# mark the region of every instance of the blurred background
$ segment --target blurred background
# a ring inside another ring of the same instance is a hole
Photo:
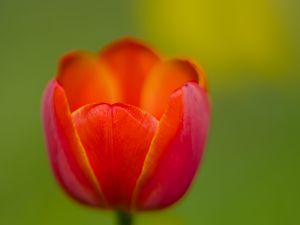
[[[88,0],[84,1],[58,0],[47,1],[29,0],[0,0],[0,225],[7,225],[55,225],[71,224],[76,225],[115,224],[113,212],[98,210],[91,210],[78,205],[66,197],[58,187],[53,179],[47,159],[40,119],[40,101],[43,90],[48,80],[55,74],[59,57],[71,49],[86,49],[94,52],[113,40],[125,36],[134,36],[144,40],[168,57],[178,56],[195,58],[204,68],[208,77],[213,108],[213,116],[206,154],[196,180],[190,191],[181,202],[164,211],[139,214],[136,219],[136,224],[151,225],[160,224],[169,225],[254,225],[300,225],[300,94],[300,51],[299,16],[300,2],[295,0],[183,0],[109,0]]]

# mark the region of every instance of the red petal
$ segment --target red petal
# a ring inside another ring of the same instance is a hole
[[[209,121],[209,106],[207,93],[203,89],[199,87],[197,83],[190,82],[172,94],[169,103],[168,109],[160,121],[157,133],[156,133],[145,161],[145,163],[135,191],[136,205],[137,209],[155,209],[165,207],[173,203],[183,195],[189,186],[195,174],[202,156],[206,139]]]
[[[121,90],[122,96],[119,102],[127,103],[129,104],[138,106],[140,103],[140,95],[145,78],[147,77],[150,71],[155,64],[160,61],[159,56],[155,53],[147,46],[135,40],[126,38],[116,42],[110,45],[100,52],[99,56],[102,66],[107,68],[118,82],[119,90]]]
[[[167,105],[169,97],[177,88],[179,88],[189,81],[201,81],[198,83],[205,85],[205,80],[203,71],[199,67],[187,60],[174,59],[169,61],[165,62],[159,64],[153,69],[145,82],[142,93],[141,102],[141,108],[155,116],[156,118],[160,118],[164,111]]]
[[[110,207],[121,208],[129,210],[131,206],[132,193],[141,170],[152,139],[156,129],[157,121],[154,117],[133,106],[121,104],[110,105],[106,104],[100,104],[98,105],[89,105],[84,107],[73,113],[73,120],[80,137],[82,143],[86,150],[93,169],[101,186],[105,197]]]
[[[54,80],[48,84],[43,100],[43,122],[45,130],[45,134],[49,156],[53,170],[58,180],[67,193],[76,199],[83,203],[100,207],[103,206],[103,200],[101,197],[99,186],[91,169],[87,158],[79,140],[71,120],[71,116],[63,88]]]
[[[100,103],[104,102],[109,103],[117,102],[119,98],[119,93],[117,89],[116,83],[111,75],[105,69],[101,67],[98,60],[96,56],[89,53],[83,52],[72,52],[63,57],[60,67],[59,72],[57,79],[65,91],[70,106],[71,112],[78,108],[84,105],[91,103]]]

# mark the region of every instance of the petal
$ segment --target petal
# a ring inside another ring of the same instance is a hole
[[[145,157],[149,149],[149,147],[157,126],[157,120],[149,114],[133,106],[122,104],[116,104],[112,105],[104,104],[96,104],[83,107],[73,113],[73,121],[80,137],[82,143],[85,148],[92,167],[101,186],[105,197],[110,207],[117,208],[121,208],[125,210],[130,210],[132,195],[138,177],[141,172]]]
[[[65,94],[61,86],[53,79],[48,85],[43,98],[43,123],[45,131],[45,136],[47,144],[49,157],[51,162],[52,168],[59,182],[67,193],[76,199],[83,203],[100,207],[103,206],[104,201],[101,195],[100,188],[91,169],[90,165],[80,142],[77,134],[72,123],[70,111],[67,102]]]
[[[167,111],[162,117],[148,153],[145,162],[141,175],[138,181],[134,195],[136,202],[136,208],[142,210],[162,208],[167,206],[173,203],[177,200],[185,193],[191,182],[196,172],[203,153],[209,122],[209,106],[207,93],[203,88],[199,87],[197,83],[190,82],[176,91],[171,95]]]
[[[126,38],[114,43],[110,45],[103,50],[99,54],[100,61],[103,67],[107,68],[118,82],[119,88],[122,94],[122,99],[120,99],[120,102],[127,103],[133,105],[138,106],[140,102],[140,94],[144,80],[148,76],[149,72],[156,63],[160,61],[159,56],[152,50],[142,43],[132,39]]]
[[[169,61],[158,64],[152,71],[145,82],[141,96],[141,108],[155,116],[156,118],[160,118],[164,111],[166,107],[169,97],[173,91],[190,81],[199,81],[200,84],[204,86],[206,84],[203,71],[199,67],[187,60],[174,59]]]
[[[119,96],[116,84],[111,75],[105,69],[101,67],[98,60],[96,56],[86,52],[80,52],[79,51],[70,53],[63,57],[59,70],[58,74],[57,79],[65,91],[70,106],[71,112],[82,106],[91,103],[100,103],[104,102],[109,103],[117,102]]]

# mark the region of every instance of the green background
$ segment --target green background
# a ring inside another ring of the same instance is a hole
[[[40,115],[40,103],[43,90],[47,82],[56,72],[58,59],[66,52],[73,49],[86,49],[94,52],[113,40],[125,36],[134,36],[145,40],[166,56],[186,55],[197,59],[205,69],[209,80],[213,112],[211,129],[206,152],[201,168],[191,189],[182,201],[166,210],[139,214],[136,218],[136,224],[154,224],[253,225],[300,225],[300,146],[299,39],[299,3],[295,1],[269,1],[265,0],[241,1],[198,1],[194,0],[178,1],[159,0],[131,1],[74,1],[58,0],[46,1],[30,0],[26,1],[0,0],[0,196],[0,225],[33,225],[37,224],[50,225],[71,224],[76,225],[115,224],[114,212],[84,208],[68,199],[55,183],[47,159],[43,138]]]

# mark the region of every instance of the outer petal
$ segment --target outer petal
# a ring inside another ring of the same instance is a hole
[[[106,104],[90,105],[84,107],[73,113],[73,120],[83,145],[85,148],[92,167],[102,188],[102,190],[110,207],[119,208],[126,210],[130,210],[132,195],[138,177],[141,172],[145,157],[149,149],[149,147],[157,126],[157,120],[152,116],[133,106],[121,104],[110,105]]]
[[[155,116],[156,118],[160,118],[163,113],[168,102],[169,97],[171,93],[182,86],[186,83],[190,81],[194,81],[199,82],[202,86],[206,85],[204,78],[204,73],[199,68],[199,67],[187,60],[174,59],[156,65],[146,80],[143,88],[141,102],[141,108]]]
[[[116,83],[111,75],[105,69],[100,66],[97,56],[86,52],[76,51],[78,52],[72,52],[64,56],[61,62],[58,74],[57,79],[65,91],[70,106],[71,112],[82,106],[87,104],[94,103],[104,103],[102,102],[110,103],[117,102],[119,98],[119,92]]]
[[[209,121],[209,106],[207,93],[203,89],[199,87],[197,83],[190,82],[172,94],[170,98],[168,109],[162,118],[159,124],[158,130],[153,140],[135,191],[136,204],[136,208],[142,210],[163,208],[177,201],[185,192],[189,186],[195,174],[202,156],[206,139]]]
[[[110,45],[103,50],[99,54],[100,61],[103,67],[107,68],[118,82],[119,91],[121,89],[122,96],[119,102],[122,102],[137,106],[139,105],[140,101],[140,93],[142,89],[143,82],[148,75],[150,71],[155,64],[160,61],[159,56],[152,50],[142,43],[132,39],[125,38]]]
[[[53,79],[48,85],[43,98],[43,122],[45,131],[45,135],[50,159],[53,170],[59,182],[68,194],[83,203],[100,207],[105,203],[101,195],[99,186],[91,169],[87,158],[79,140],[71,120],[71,115],[64,92],[60,85]]]

